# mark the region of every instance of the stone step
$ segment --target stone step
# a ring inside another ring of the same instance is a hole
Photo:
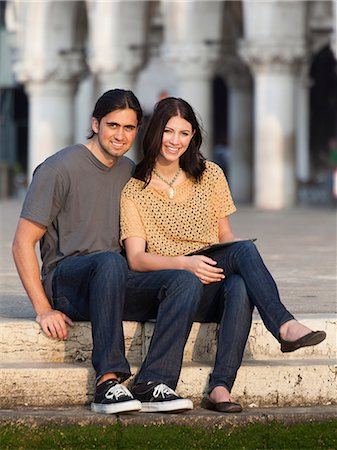
[[[232,394],[234,398],[246,407],[299,406],[336,405],[337,401],[336,379],[337,375],[337,362],[330,360],[314,360],[304,359],[299,361],[291,360],[276,360],[248,361],[242,365],[239,370]],[[88,404],[92,399],[94,384],[94,371],[89,363],[42,363],[32,362],[20,363],[8,362],[1,365],[0,373],[0,408],[33,407],[41,406],[46,407],[71,406]],[[211,370],[211,365],[193,362],[184,362],[177,390],[180,395],[193,399],[196,406],[200,404],[201,397],[207,385],[208,377]],[[137,372],[137,366],[132,366],[132,373]]]
[[[8,362],[22,362],[26,361],[47,362],[73,362],[90,361],[92,344],[91,335],[91,325],[87,322],[76,322],[74,329],[69,328],[69,336],[67,341],[57,341],[46,337],[36,322],[28,319],[4,319],[0,320],[0,360]],[[297,317],[305,324],[315,330],[325,330],[327,334],[327,339],[317,346],[304,348],[292,353],[284,354],[280,353],[279,344],[266,329],[260,319],[254,319],[244,355],[244,361],[278,359],[287,360],[333,358],[337,358],[337,317],[333,315],[314,315],[310,314]],[[189,361],[212,362],[215,356],[217,325],[194,323],[185,349],[184,360]],[[139,361],[143,359],[147,351],[154,327],[153,323],[124,322],[124,329],[126,354],[129,361]]]

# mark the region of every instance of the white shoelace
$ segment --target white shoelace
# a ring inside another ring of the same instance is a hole
[[[177,396],[177,395],[174,390],[173,390],[166,385],[164,384],[160,384],[156,386],[153,392],[153,396],[154,398],[158,398],[161,394],[162,398],[165,398],[165,395],[171,395]]]
[[[121,396],[126,396],[132,398],[132,396],[128,389],[122,385],[121,384],[117,384],[113,386],[106,392],[105,396],[107,399],[111,399],[116,398],[117,401]]]

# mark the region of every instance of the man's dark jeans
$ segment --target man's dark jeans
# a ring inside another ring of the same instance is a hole
[[[62,311],[72,319],[79,321],[91,320],[93,344],[92,361],[98,379],[105,373],[116,372],[122,379],[127,379],[130,375],[130,368],[125,356],[125,351],[122,321],[126,282],[128,270],[126,260],[116,252],[97,252],[88,255],[67,257],[58,264],[53,276],[52,283],[53,297],[52,304],[53,308]]]
[[[154,272],[137,273],[129,271],[125,258],[114,252],[98,252],[89,255],[69,257],[58,264],[53,276],[53,307],[62,311],[74,320],[90,320],[92,325],[93,348],[92,359],[97,378],[106,373],[117,373],[123,381],[130,376],[130,368],[125,356],[125,352],[122,319],[131,319],[128,311],[138,312],[132,318],[133,320],[144,321],[152,317],[156,319],[156,326],[148,354],[138,375],[138,381],[161,381],[175,387],[180,373],[184,347],[194,319],[203,288],[202,284],[194,274],[180,270],[166,270]],[[126,314],[123,314],[125,300]]]

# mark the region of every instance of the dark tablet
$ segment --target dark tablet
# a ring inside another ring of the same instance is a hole
[[[213,244],[192,252],[186,255],[186,256],[199,255],[209,255],[216,251],[220,249],[234,244],[238,242],[252,241],[252,242],[256,241],[256,237],[251,239],[247,239],[239,241],[234,241],[230,242]]]

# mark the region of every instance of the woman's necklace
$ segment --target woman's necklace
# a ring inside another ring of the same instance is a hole
[[[167,191],[167,194],[169,198],[169,199],[173,199],[175,195],[176,191],[174,187],[173,188],[173,184],[176,180],[181,171],[181,168],[179,167],[172,180],[170,181],[172,182],[167,181],[163,176],[154,169],[153,168],[153,173],[170,187],[169,188]]]

